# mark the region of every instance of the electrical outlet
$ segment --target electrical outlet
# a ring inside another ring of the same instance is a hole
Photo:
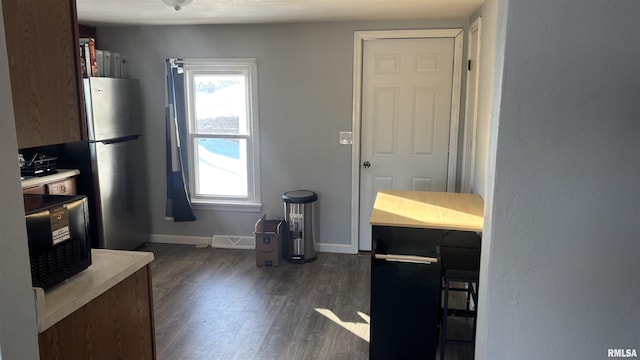
[[[352,144],[352,132],[340,132],[340,136],[339,141],[340,144],[344,144],[348,145]]]

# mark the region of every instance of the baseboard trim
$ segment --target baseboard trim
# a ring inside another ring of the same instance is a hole
[[[152,243],[160,243],[177,244],[190,245],[203,246],[207,246],[211,244],[211,237],[188,236],[180,235],[151,234],[150,233],[149,240]]]
[[[316,249],[318,252],[337,253],[349,254],[353,254],[351,244],[343,244],[323,243],[316,243]]]
[[[245,249],[255,249],[255,238],[243,236],[219,235],[213,235],[212,237],[194,236],[175,235],[155,234],[151,234],[148,239],[152,243],[160,243],[177,244],[201,246],[210,246],[218,248]],[[334,253],[353,254],[351,244],[316,243],[316,251],[321,252]],[[249,243],[249,238],[252,241]]]

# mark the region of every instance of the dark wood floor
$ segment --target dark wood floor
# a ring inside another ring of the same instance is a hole
[[[156,260],[151,264],[154,296],[157,354],[159,360],[276,359],[368,359],[370,259],[366,256],[319,253],[316,261],[301,265],[284,262],[277,268],[256,268],[254,251],[195,247],[188,245],[157,244],[153,243],[140,250],[153,252]],[[447,348],[447,359],[471,359],[471,351],[466,348]]]

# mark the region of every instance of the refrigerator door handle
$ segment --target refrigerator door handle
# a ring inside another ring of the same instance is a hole
[[[422,264],[427,264],[438,263],[438,259],[433,257],[429,257],[409,255],[384,254],[375,254],[375,259],[398,262],[404,262]]]
[[[131,136],[119,137],[121,138],[108,139],[100,141],[102,143],[106,145],[111,144],[129,141],[138,139],[139,137],[140,139],[140,135],[129,135]]]

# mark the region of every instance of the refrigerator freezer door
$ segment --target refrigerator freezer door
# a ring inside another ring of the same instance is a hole
[[[98,77],[93,77],[84,80],[85,98],[87,109],[87,128],[89,141],[96,141],[124,137],[141,133],[141,124],[139,110],[139,84],[137,79],[121,79]]]
[[[96,197],[99,222],[99,247],[111,249],[133,249],[148,241],[148,215],[146,189],[145,164],[143,156],[143,143],[141,139],[110,143],[93,143],[90,147]]]

